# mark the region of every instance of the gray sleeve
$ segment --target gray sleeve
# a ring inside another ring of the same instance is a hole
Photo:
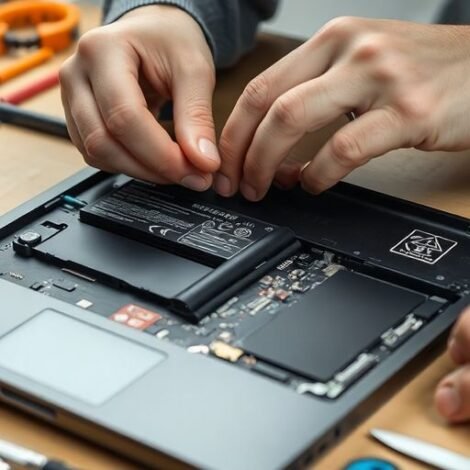
[[[104,7],[104,22],[109,23],[115,21],[124,14],[138,7],[154,4],[162,4],[173,5],[186,11],[197,21],[203,30],[213,53],[216,66],[220,68],[229,66],[236,62],[242,54],[246,52],[253,46],[257,27],[259,22],[274,15],[279,0],[105,0]]]

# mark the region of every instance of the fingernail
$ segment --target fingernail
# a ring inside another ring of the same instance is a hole
[[[457,391],[453,385],[448,384],[441,387],[438,393],[439,397],[440,406],[441,410],[446,417],[451,417],[455,415],[459,410],[461,406],[461,400],[459,395]]]
[[[255,201],[258,199],[258,195],[256,190],[250,185],[244,182],[242,182],[240,186],[241,191],[245,198],[251,201]]]
[[[201,138],[199,141],[198,146],[201,153],[207,158],[216,162],[220,162],[220,158],[218,150],[216,146],[213,142],[206,138]]]
[[[224,175],[220,173],[215,174],[214,183],[214,188],[217,193],[223,196],[227,197],[231,195],[231,184],[229,178]]]
[[[202,176],[194,174],[195,175],[189,175],[183,178],[180,182],[181,185],[189,189],[197,191],[204,191],[208,188],[208,184],[207,180],[202,177]]]

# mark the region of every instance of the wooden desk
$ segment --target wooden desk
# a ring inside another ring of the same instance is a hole
[[[340,445],[328,453],[315,468],[334,469],[341,468],[349,459],[362,456],[380,456],[388,458],[407,469],[424,468],[383,448],[366,437],[371,427],[380,427],[416,435],[463,453],[468,452],[470,439],[470,426],[448,427],[437,415],[433,408],[432,397],[435,386],[439,379],[453,368],[444,354],[424,371],[414,377],[401,375],[400,380],[411,381]],[[464,216],[470,217],[470,152],[448,155],[441,153],[427,154],[407,151],[397,152],[372,162],[349,177],[348,181]],[[78,152],[68,143],[62,140],[7,126],[0,126],[0,213],[3,213],[78,170],[84,165]],[[104,450],[7,407],[0,406],[0,437],[64,460],[77,467],[91,469],[118,469],[136,468],[134,465]],[[246,81],[260,69],[295,47],[297,42],[287,39],[263,37],[256,51],[235,70],[221,74],[215,102],[215,112],[220,126]],[[54,89],[28,102],[24,107],[62,115],[58,89]],[[318,135],[309,137],[298,149],[299,159],[312,155],[332,129]],[[45,70],[56,67],[62,57],[1,87],[0,94],[42,74]],[[99,14],[95,7],[83,7],[82,31],[99,23]]]

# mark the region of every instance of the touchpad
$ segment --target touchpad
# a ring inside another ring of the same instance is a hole
[[[164,360],[166,356],[162,353],[55,311],[47,309],[0,339],[0,366],[50,388],[92,405],[100,405]]]

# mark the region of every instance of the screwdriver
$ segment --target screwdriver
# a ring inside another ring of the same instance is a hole
[[[10,463],[13,465],[28,468],[47,470],[73,470],[64,463],[57,460],[49,460],[46,456],[12,443],[0,439],[0,458],[4,460],[6,463]]]
[[[4,102],[0,102],[0,122],[30,129],[64,138],[69,139],[66,123],[63,119],[28,110],[22,109],[16,106]]]

